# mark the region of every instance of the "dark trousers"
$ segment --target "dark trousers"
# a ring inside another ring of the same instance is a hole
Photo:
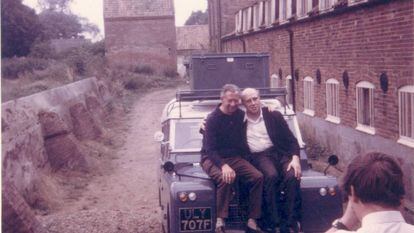
[[[262,218],[264,225],[271,227],[275,227],[279,221],[281,226],[282,227],[288,227],[300,220],[301,202],[300,181],[295,178],[293,169],[287,171],[287,167],[290,161],[284,163],[280,163],[276,155],[269,153],[252,154],[249,160],[258,170],[262,172],[264,176],[263,205],[263,218]]]
[[[235,172],[238,179],[242,180],[242,182],[247,184],[249,189],[249,212],[248,217],[250,218],[257,219],[261,217],[262,189],[263,191],[263,174],[260,172],[246,160],[240,157],[232,157],[230,158],[222,158],[222,161],[230,166]],[[232,197],[232,190],[233,184],[228,184],[223,181],[221,168],[217,167],[211,160],[206,158],[201,165],[203,169],[214,181],[217,187],[216,190],[216,195],[217,217],[224,218],[228,217],[229,204]]]

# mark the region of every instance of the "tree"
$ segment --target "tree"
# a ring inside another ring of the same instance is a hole
[[[34,10],[22,4],[21,0],[2,0],[1,5],[1,22],[2,20],[1,28],[2,50],[1,57],[23,56],[27,55],[30,51],[31,46],[40,33],[41,29],[41,26],[39,22],[38,16],[36,15]]]
[[[69,4],[74,0],[38,0],[38,3],[40,7],[44,10],[48,10],[60,12],[70,13],[70,11]]]
[[[207,10],[204,12],[200,11],[193,12],[195,11],[193,11],[189,18],[186,20],[185,25],[203,25],[208,24],[208,14]]]
[[[58,12],[50,10],[43,10],[39,15],[40,22],[43,28],[42,35],[43,40],[53,39],[68,38],[77,38],[81,37],[82,30],[82,26],[79,21],[78,16],[71,14],[67,14],[62,12]]]

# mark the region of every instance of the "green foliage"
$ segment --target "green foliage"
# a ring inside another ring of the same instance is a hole
[[[40,6],[43,10],[49,10],[63,12],[70,12],[69,8],[69,4],[74,0],[38,0],[38,2]]]
[[[166,69],[165,71],[164,69],[164,74],[165,76],[170,78],[174,78],[178,76],[178,72],[177,74],[176,70],[172,69]]]
[[[64,39],[73,38],[79,38],[83,36],[81,36],[82,30],[82,26],[79,21],[78,16],[71,14],[66,14],[62,12],[58,12],[50,10],[45,10],[39,14],[39,18],[43,28],[42,35],[43,40],[66,38]]]
[[[208,24],[208,11],[203,12],[199,10],[195,12],[193,11],[189,18],[186,20],[185,25],[203,25]]]
[[[141,74],[146,74],[150,75],[154,74],[154,70],[151,66],[147,65],[140,65],[136,66],[133,70],[133,72]]]
[[[10,59],[3,59],[1,69],[3,78],[12,79],[16,79],[21,74],[28,72],[32,72],[36,70],[43,70],[47,68],[48,66],[48,61],[44,59],[30,58],[14,58]]]
[[[30,48],[33,43],[41,32],[41,26],[39,22],[38,16],[36,15],[34,10],[22,4],[20,0],[3,0],[1,3],[1,29],[2,51],[2,57],[25,56],[30,52]]]
[[[37,41],[31,47],[29,56],[32,57],[47,59],[50,58],[55,58],[56,56],[56,52],[54,48],[51,45],[49,41]]]

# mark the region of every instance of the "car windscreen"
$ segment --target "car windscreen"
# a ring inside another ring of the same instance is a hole
[[[185,150],[198,151],[201,149],[202,141],[202,134],[199,133],[200,128],[200,124],[203,119],[181,119],[172,121],[171,129],[172,143],[173,150]]]

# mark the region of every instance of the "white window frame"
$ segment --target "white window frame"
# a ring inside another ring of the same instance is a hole
[[[281,87],[280,79],[278,75],[276,74],[272,74],[270,77],[270,84],[271,88],[276,88]]]
[[[287,100],[288,105],[292,105],[293,100],[292,99],[291,87],[292,83],[291,83],[293,80],[291,76],[292,75],[287,75],[285,79],[285,85],[287,92],[286,100]]]
[[[288,21],[288,20],[292,15],[292,0],[279,0],[279,21],[281,24],[289,22]]]
[[[304,92],[304,109],[303,113],[308,115],[313,116],[315,115],[314,96],[314,81],[312,77],[308,76],[306,76],[303,81],[304,83],[303,88]]]
[[[253,17],[254,13],[253,15],[253,6],[251,6],[247,8],[247,31],[253,30],[254,26]]]
[[[235,16],[236,28],[236,33],[242,33],[243,31],[243,11],[241,10],[237,12]]]
[[[253,8],[253,28],[254,30],[258,30],[259,29],[260,21],[260,7],[259,3],[257,3],[252,6]]]
[[[335,5],[338,0],[318,0],[319,4],[318,2],[319,13],[320,11],[321,13],[333,10],[333,6]]]
[[[375,134],[374,121],[374,93],[375,87],[372,83],[365,81],[361,81],[357,83],[356,88],[356,95],[357,117],[357,125],[356,129],[363,132],[374,135]],[[369,114],[368,119],[369,117],[369,125],[363,122],[364,114]],[[364,89],[367,89],[368,93],[368,100],[363,99],[364,91]],[[368,104],[368,106],[365,106],[364,102]]]
[[[270,17],[270,24],[275,24],[273,23],[279,22],[279,17],[276,18],[276,4],[279,4],[280,0],[271,0],[270,3],[271,12],[270,15],[271,19]]]
[[[312,9],[312,0],[297,0],[296,8],[297,10],[296,12],[298,16],[298,19],[303,18],[309,17],[308,16],[308,11],[309,13]]]
[[[265,6],[264,1],[262,1],[257,4],[259,4],[258,17],[259,20],[258,23],[259,28],[263,28],[261,27],[265,26],[265,17],[264,19],[265,13],[264,15]]]
[[[398,96],[399,118],[399,138],[397,142],[414,148],[414,85],[409,85],[401,87],[398,91]]]
[[[334,123],[339,124],[340,123],[339,96],[339,83],[340,82],[335,79],[331,78],[326,81],[326,107],[327,115],[326,120]]]
[[[266,27],[272,26],[274,16],[272,17],[273,12],[272,11],[272,2],[274,2],[274,0],[267,0],[269,1],[265,1],[264,5],[265,9],[265,22],[264,22]]]
[[[356,5],[359,4],[364,3],[369,1],[367,0],[348,0],[348,6]]]

